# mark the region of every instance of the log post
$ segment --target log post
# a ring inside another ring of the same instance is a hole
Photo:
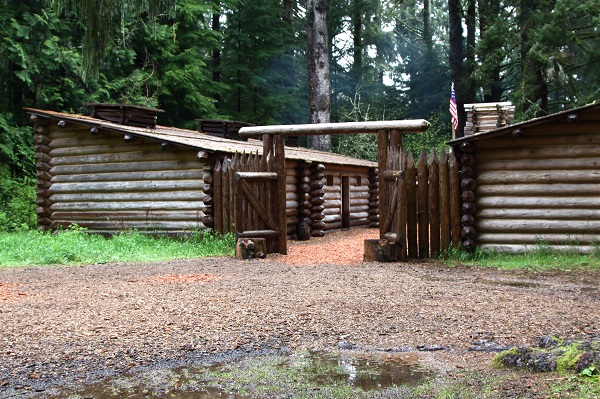
[[[37,223],[38,227],[42,230],[49,230],[51,225],[52,219],[51,201],[49,200],[50,194],[49,190],[52,184],[50,179],[54,176],[50,173],[52,157],[49,153],[51,149],[49,146],[51,139],[49,135],[50,131],[48,127],[51,121],[47,118],[43,118],[37,115],[31,115],[30,120],[34,125],[35,156],[37,173],[37,197],[36,201],[38,206],[36,207]]]
[[[266,258],[267,251],[265,238],[240,238],[237,240],[235,253],[236,259],[246,260],[250,259],[259,258]]]
[[[299,179],[297,183],[297,190],[298,198],[300,198],[299,205],[299,214],[300,216],[298,224],[296,228],[296,236],[298,240],[309,240],[311,236],[312,214],[312,203],[309,201],[313,198],[310,193],[311,189],[311,172],[309,163],[300,167],[298,171]]]
[[[311,209],[311,222],[312,226],[311,233],[311,237],[321,237],[325,235],[323,228],[325,224],[321,221],[324,217],[323,213],[324,209],[323,205],[324,201],[323,181],[324,177],[325,166],[323,164],[313,163],[310,167],[310,189],[315,188],[311,192],[306,195],[307,201],[310,201]]]
[[[387,157],[388,153],[389,139],[387,130],[380,130],[377,132],[378,136],[378,168],[381,173],[387,169]],[[380,219],[383,217],[391,217],[388,201],[388,183],[384,179],[380,179],[379,184],[379,209]],[[380,225],[380,238],[382,238],[386,232],[382,222]]]
[[[392,262],[396,261],[396,245],[395,241],[391,241],[384,239],[366,239],[364,242],[364,260],[371,262],[375,261],[380,262]]]
[[[369,218],[370,222],[369,227],[374,228],[379,228],[379,185],[378,168],[371,168],[368,175],[369,181]]]
[[[474,173],[473,166],[475,162],[474,154],[475,150],[474,144],[470,142],[462,142],[459,146],[460,152],[456,146],[454,149],[457,153],[457,158],[460,159],[460,170],[461,210],[461,236],[463,248],[468,251],[473,251],[476,247],[475,236],[476,238],[475,220],[474,216],[476,211],[475,202],[475,191],[477,183],[474,177]]]
[[[286,183],[285,150],[284,137],[280,136],[275,136],[273,139],[273,144],[275,152],[275,167],[277,174],[277,196],[276,194],[277,223],[279,231],[278,244],[277,252],[284,255],[287,255],[287,222],[285,201],[286,195]]]
[[[431,258],[437,258],[440,254],[440,224],[439,201],[439,162],[437,154],[433,149],[428,160],[429,172],[429,202],[428,200],[430,222],[429,226],[430,232],[430,240]]]

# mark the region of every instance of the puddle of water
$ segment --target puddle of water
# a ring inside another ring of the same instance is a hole
[[[303,391],[344,386],[358,391],[368,391],[406,385],[419,385],[431,374],[419,368],[414,355],[402,354],[369,355],[354,353],[343,354],[325,353],[305,353],[300,355],[284,356],[255,356],[229,362],[216,363],[208,366],[182,366],[171,368],[160,368],[109,378],[79,389],[65,389],[56,398],[79,399],[147,398],[158,399],[241,399],[258,398],[256,392],[264,392],[288,394],[299,394]]]
[[[366,391],[403,385],[416,385],[422,382],[428,376],[427,372],[418,368],[414,363],[415,358],[408,355],[386,356],[369,356],[357,354],[339,354],[318,353],[307,356],[312,381],[318,384],[325,382],[339,383],[343,382]],[[325,373],[319,371],[324,369]]]

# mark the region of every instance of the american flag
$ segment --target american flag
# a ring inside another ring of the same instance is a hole
[[[454,86],[454,84],[452,81],[451,90],[450,105],[449,109],[451,114],[453,128],[456,130],[458,129],[458,116],[456,98]]]

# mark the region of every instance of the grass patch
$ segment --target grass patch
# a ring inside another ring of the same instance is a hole
[[[235,246],[235,238],[232,234],[222,235],[211,232],[195,232],[184,238],[173,238],[165,236],[155,237],[135,231],[107,237],[86,233],[85,229],[76,226],[55,234],[31,230],[11,233],[0,233],[0,267],[15,266],[96,264],[116,262],[138,262],[229,255],[233,255]]]
[[[478,249],[473,252],[468,252],[462,249],[451,248],[448,252],[448,256],[440,260],[444,263],[450,266],[466,265],[471,266],[495,268],[503,270],[562,271],[596,271],[600,270],[600,249],[587,254],[581,254],[573,250],[562,252],[552,250],[549,246],[542,243],[537,245],[533,251],[520,254],[504,253],[496,251],[486,251]]]

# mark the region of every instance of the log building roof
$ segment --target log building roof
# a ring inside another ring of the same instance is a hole
[[[248,141],[237,141],[211,135],[197,131],[157,125],[154,129],[123,125],[87,116],[28,108],[24,109],[30,114],[97,128],[109,131],[153,139],[194,148],[213,153],[226,153],[230,154],[238,152],[243,153],[262,152],[262,141],[255,139],[248,139]],[[285,147],[286,159],[292,160],[364,167],[377,167],[377,163],[347,156],[298,147]]]
[[[556,113],[522,122],[513,124],[500,128],[481,133],[463,137],[448,141],[447,145],[454,146],[463,142],[474,142],[500,136],[511,134],[517,136],[516,131],[520,129],[522,131],[528,128],[551,124],[558,127],[564,127],[566,133],[573,128],[576,124],[595,123],[600,122],[600,102],[596,102],[588,105],[568,110],[562,111]]]

